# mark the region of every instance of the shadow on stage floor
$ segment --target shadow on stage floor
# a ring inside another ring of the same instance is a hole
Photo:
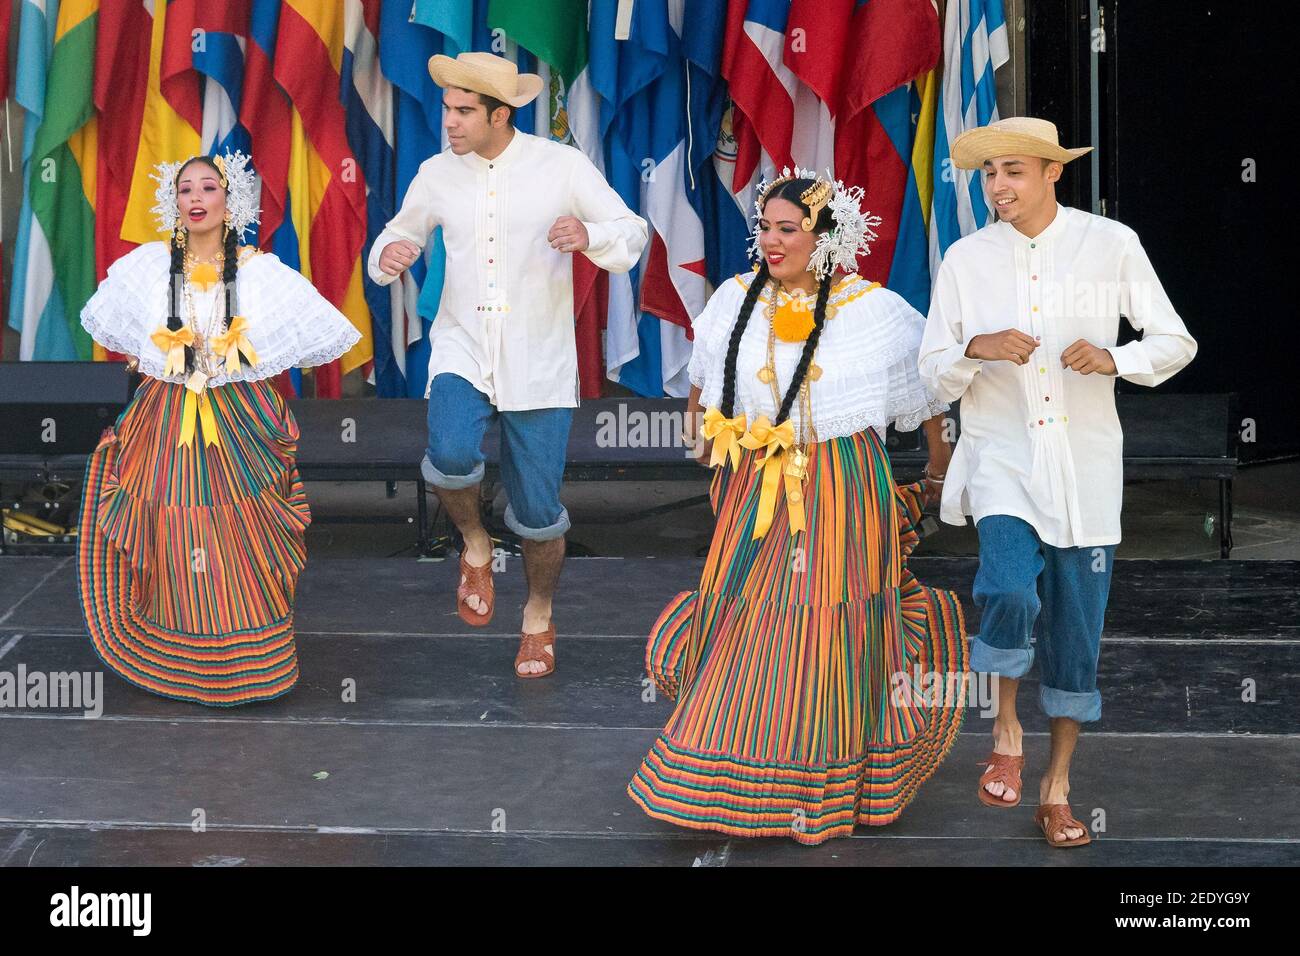
[[[300,582],[297,617],[302,680],[293,693],[277,701],[224,711],[164,700],[103,675],[103,716],[39,708],[0,707],[0,862],[7,865],[490,864],[839,865],[930,864],[1092,865],[1263,865],[1300,863],[1300,808],[1294,798],[1300,758],[1300,562],[1117,561],[1101,661],[1105,719],[1082,736],[1072,775],[1074,813],[1099,829],[1090,848],[1060,853],[1046,847],[1031,820],[1048,745],[1034,681],[1026,680],[1021,697],[1027,756],[1025,801],[1015,810],[986,809],[975,799],[977,761],[988,752],[991,720],[972,707],[956,748],[897,823],[811,848],[784,839],[746,840],[683,830],[645,817],[623,790],[669,713],[670,701],[652,699],[643,682],[645,633],[666,600],[698,579],[699,560],[574,559],[566,565],[556,606],[558,672],[544,681],[520,681],[511,674],[523,580],[515,558],[498,578],[498,612],[491,627],[471,633],[454,614],[454,562],[311,560]],[[101,672],[79,617],[74,558],[0,558],[0,672]],[[973,559],[914,559],[923,582],[959,591],[973,633],[979,624],[969,596]]]

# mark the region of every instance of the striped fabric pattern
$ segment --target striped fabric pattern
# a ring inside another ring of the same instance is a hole
[[[740,836],[788,836],[808,845],[851,832],[856,824],[883,825],[896,819],[953,745],[962,720],[968,668],[963,615],[954,593],[923,587],[905,565],[918,540],[921,485],[894,486],[885,449],[873,430],[813,445],[805,494],[808,530],[789,536],[780,498],[771,533],[751,541],[760,490],[755,452],[746,452],[736,472],[720,469],[711,488],[717,526],[698,590],[680,594],[664,609],[649,639],[646,668],[661,691],[679,701],[675,711],[628,787],[629,796],[651,816],[684,826]],[[944,675],[936,698],[894,696],[896,675],[918,672]]]
[[[95,649],[105,664],[129,682],[161,695],[221,707],[278,697],[297,683],[298,667],[292,624],[295,584],[306,558],[304,531],[312,519],[295,462],[298,428],[285,402],[268,381],[230,383],[207,390],[220,434],[220,445],[205,446],[200,433],[188,447],[177,448],[184,386],[145,378],[135,398],[89,458],[82,504],[78,576],[82,609]]]

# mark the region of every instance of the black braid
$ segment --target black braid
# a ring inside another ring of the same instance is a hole
[[[228,329],[231,318],[236,314],[235,282],[238,263],[238,243],[236,233],[233,227],[223,226],[225,233],[223,256],[224,260],[222,280],[225,293],[225,316],[223,320],[223,331]]]
[[[183,280],[185,250],[177,243],[175,231],[170,238],[171,261],[169,272],[169,297],[167,327],[170,331],[177,331],[183,327],[183,319],[178,315],[181,296],[181,284]],[[185,350],[185,372],[191,372],[194,364],[194,353],[192,348],[187,346]]]
[[[725,417],[732,418],[735,392],[737,356],[740,342],[759,295],[769,279],[769,268],[764,260],[759,266],[756,274],[747,291],[731,334],[724,366],[723,387],[720,410]]]
[[[825,316],[832,280],[829,275],[820,280],[814,315],[814,327],[806,341],[793,377],[785,395],[774,425],[780,425],[788,418],[793,402],[806,376],[821,333],[825,323]]]

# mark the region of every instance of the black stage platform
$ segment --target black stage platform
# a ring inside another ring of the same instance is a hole
[[[89,720],[68,711],[0,708],[0,862],[9,865],[501,864],[826,865],[959,864],[1090,866],[1297,864],[1300,854],[1300,562],[1118,561],[1101,663],[1105,718],[1082,738],[1072,778],[1074,813],[1086,822],[1105,821],[1090,847],[1063,852],[1048,848],[1031,821],[1048,743],[1032,680],[1021,694],[1027,753],[1025,802],[1013,810],[986,809],[976,801],[977,761],[988,752],[990,720],[971,712],[956,749],[896,824],[810,848],[785,839],[745,840],[687,831],[646,818],[623,789],[670,711],[667,700],[643,701],[644,634],[667,598],[695,582],[700,561],[576,559],[566,564],[557,606],[559,672],[545,681],[519,681],[511,673],[523,569],[513,558],[498,582],[498,617],[486,632],[470,632],[453,613],[454,563],[405,560],[314,560],[301,577],[298,613],[302,682],[281,701],[217,711],[151,696],[105,674],[103,717]],[[0,672],[100,670],[79,620],[73,558],[0,557]],[[930,558],[912,562],[925,582],[958,589],[969,615],[973,560]],[[347,680],[355,681],[356,702],[341,701]],[[1243,702],[1243,682],[1254,682],[1255,702]]]

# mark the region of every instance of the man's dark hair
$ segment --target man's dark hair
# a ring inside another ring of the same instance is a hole
[[[478,94],[481,104],[485,106],[489,120],[497,109],[503,107],[509,110],[508,119],[508,124],[513,126],[515,121],[516,108],[513,106],[489,95],[479,92]]]

